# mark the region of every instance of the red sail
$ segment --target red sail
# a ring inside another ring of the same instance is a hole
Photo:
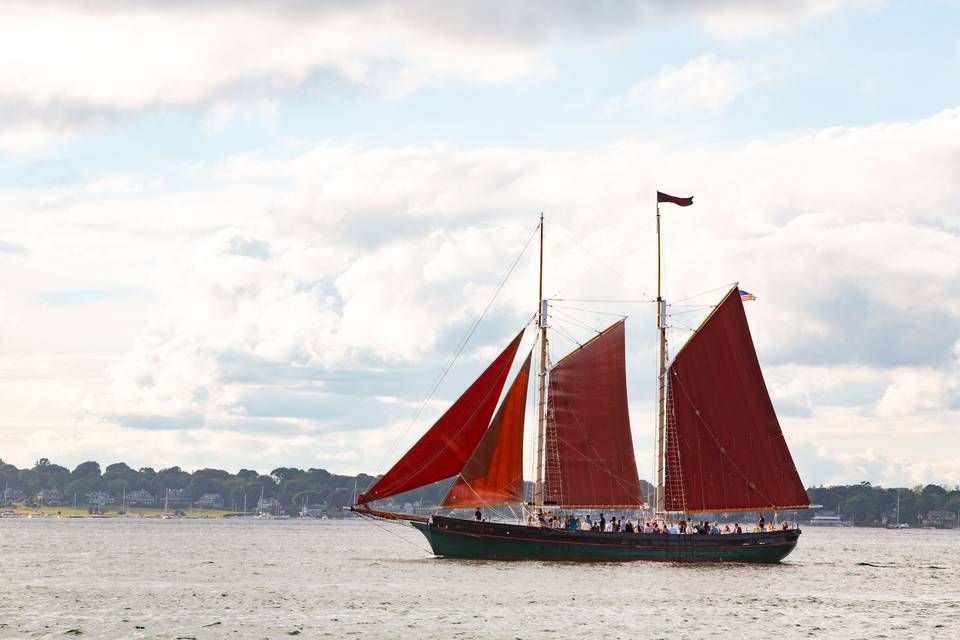
[[[515,504],[524,501],[523,468],[523,441],[524,419],[531,355],[528,355],[487,430],[441,505],[445,507]]]
[[[610,507],[635,508],[643,502],[634,453],[628,411],[625,363],[625,340],[624,321],[619,321],[562,360],[550,371],[544,497],[546,503],[574,507]]]
[[[477,445],[488,425],[507,377],[523,334],[523,329],[513,341],[413,447],[384,475],[365,493],[357,497],[357,504],[364,504],[423,486],[458,474]]]
[[[807,507],[809,501],[783,436],[762,375],[738,290],[734,287],[678,353],[668,371],[668,381],[665,498],[667,511],[728,511]]]

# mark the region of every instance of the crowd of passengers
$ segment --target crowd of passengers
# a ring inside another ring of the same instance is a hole
[[[593,520],[591,515],[581,518],[574,515],[560,516],[551,516],[540,514],[536,517],[530,515],[529,524],[546,528],[600,532],[627,533],[715,535],[742,534],[744,530],[739,523],[729,524],[711,523],[704,521],[688,523],[684,520],[668,524],[661,520],[633,523],[630,519],[624,520],[613,515],[608,521],[602,512],[597,520]],[[772,522],[767,523],[761,515],[750,531],[755,534],[766,531],[787,530],[791,528],[787,520],[778,525]]]

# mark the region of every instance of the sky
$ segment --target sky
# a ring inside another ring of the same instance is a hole
[[[86,460],[148,466],[241,468],[318,467],[341,473],[384,472],[531,318],[536,308],[537,240],[528,243],[542,212],[545,218],[545,295],[555,299],[554,360],[620,314],[626,315],[631,418],[640,475],[651,478],[655,404],[656,189],[696,199],[693,208],[664,207],[664,295],[671,303],[671,352],[733,281],[758,297],[745,306],[766,381],[802,478],[807,485],[868,481],[882,485],[960,484],[960,5],[956,0],[628,1],[425,2],[279,0],[271,3],[30,0],[5,2],[0,15],[0,459],[25,467],[44,456],[69,468]],[[430,391],[479,316],[483,318],[445,377]],[[517,265],[497,296],[497,286],[515,259]]]

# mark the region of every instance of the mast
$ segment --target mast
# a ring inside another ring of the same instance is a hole
[[[657,430],[657,443],[656,447],[657,457],[657,472],[656,511],[663,514],[665,502],[665,403],[666,341],[666,305],[661,294],[661,230],[659,204],[658,198],[656,217],[657,247],[657,289],[658,363]]]
[[[544,479],[544,456],[546,389],[547,325],[547,305],[543,297],[543,278],[544,230],[543,215],[541,212],[540,221],[540,252],[539,267],[538,308],[537,323],[540,334],[540,346],[538,374],[537,409],[537,423],[538,427],[537,436],[535,486],[534,503],[535,508],[541,509],[543,505]]]

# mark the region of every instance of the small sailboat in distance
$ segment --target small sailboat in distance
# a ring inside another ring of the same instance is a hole
[[[809,501],[781,431],[760,370],[738,286],[731,287],[672,360],[667,363],[667,305],[660,294],[660,202],[691,204],[692,200],[657,194],[659,375],[658,379],[656,524],[612,532],[571,528],[575,515],[598,511],[638,514],[646,507],[634,455],[627,399],[624,318],[617,321],[548,367],[550,302],[542,296],[543,216],[540,221],[540,287],[536,343],[507,387],[507,379],[523,338],[525,327],[436,422],[397,463],[356,498],[352,510],[368,517],[410,521],[427,539],[436,555],[457,558],[578,560],[645,560],[779,562],[795,548],[801,530],[785,526],[758,532],[704,535],[668,533],[669,522],[687,523],[691,514],[770,511],[807,508]],[[456,480],[432,516],[388,512],[373,507],[377,501],[454,476]],[[525,407],[533,353],[538,350],[536,463],[533,502],[525,502],[522,462]],[[527,517],[516,523],[484,521],[479,507],[519,506]],[[460,508],[477,509],[474,520],[441,515],[439,511]]]

